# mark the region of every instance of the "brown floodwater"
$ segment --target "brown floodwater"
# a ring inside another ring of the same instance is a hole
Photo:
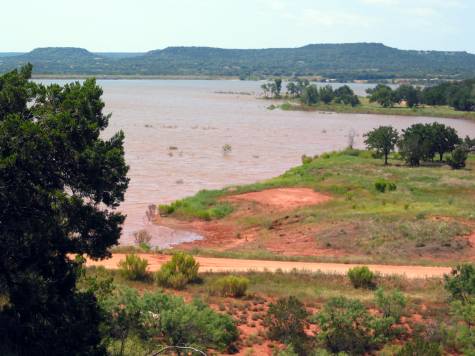
[[[177,231],[151,224],[146,217],[147,207],[151,204],[162,204],[191,195],[202,189],[213,189],[231,185],[250,183],[275,176],[300,163],[302,154],[313,155],[327,151],[341,149],[347,146],[349,132],[355,132],[355,147],[362,147],[364,133],[380,125],[392,125],[400,130],[415,123],[439,122],[455,127],[460,136],[475,136],[475,122],[466,120],[372,115],[305,112],[290,112],[267,109],[270,101],[257,99],[261,82],[223,81],[124,80],[108,80],[98,82],[103,87],[106,111],[113,113],[106,135],[121,129],[125,132],[126,161],[130,166],[129,175],[131,180],[124,202],[120,208],[127,216],[121,239],[121,244],[130,244],[134,242],[133,233],[144,228],[152,234],[154,246],[167,247],[175,243],[199,239],[198,235],[181,231]],[[362,95],[368,85],[352,85],[355,92]],[[226,143],[232,147],[231,153],[223,154],[223,147]]]

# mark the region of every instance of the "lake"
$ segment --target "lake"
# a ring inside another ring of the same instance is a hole
[[[272,102],[256,98],[260,93],[261,82],[238,81],[170,80],[104,80],[97,82],[103,87],[106,112],[111,112],[112,116],[106,136],[120,129],[126,134],[125,148],[131,181],[124,202],[120,208],[127,216],[121,240],[122,245],[133,243],[133,233],[142,229],[148,230],[153,236],[153,245],[166,247],[174,243],[195,239],[199,236],[150,224],[147,220],[145,213],[150,204],[162,204],[191,195],[202,189],[215,189],[230,185],[250,183],[275,176],[300,163],[302,154],[313,155],[327,151],[343,149],[347,146],[349,132],[355,132],[355,147],[363,147],[363,134],[380,125],[392,125],[400,130],[415,123],[439,122],[454,127],[462,138],[466,135],[475,136],[475,121],[450,119],[307,112],[292,112],[266,109]],[[362,84],[350,84],[357,94],[362,95],[370,85]],[[229,154],[223,154],[223,145],[230,145],[232,149]]]

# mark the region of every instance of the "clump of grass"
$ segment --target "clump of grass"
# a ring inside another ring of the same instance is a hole
[[[148,276],[147,270],[148,262],[146,259],[143,259],[134,254],[128,254],[125,259],[119,262],[119,271],[123,277],[129,280],[145,280]]]
[[[199,265],[192,256],[181,252],[180,252],[173,255],[171,261],[165,263],[155,275],[155,279],[160,286],[178,289],[182,289],[189,283],[199,281],[198,274]]]
[[[380,179],[376,181],[374,185],[375,185],[376,190],[382,193],[384,193],[387,191],[392,192],[390,191],[394,191],[397,189],[397,185],[395,183],[389,182],[383,179]]]
[[[210,294],[219,295],[225,297],[232,297],[237,298],[245,296],[249,284],[249,280],[247,278],[239,276],[229,275],[220,278],[214,281],[214,282],[210,287]]]
[[[374,288],[375,284],[375,274],[366,266],[359,267],[354,267],[348,271],[348,276],[352,284],[356,288],[361,288],[370,289]]]

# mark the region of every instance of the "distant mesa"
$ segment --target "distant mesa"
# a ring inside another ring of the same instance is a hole
[[[450,79],[463,79],[475,77],[475,55],[465,52],[402,50],[386,46],[381,43],[344,43],[340,44],[311,44],[296,48],[228,49],[208,47],[170,47],[154,50],[144,53],[109,53],[105,52],[93,53],[84,48],[66,47],[53,47],[37,48],[30,52],[21,54],[9,53],[0,53],[0,72],[6,72],[30,61],[34,66],[34,74],[61,75],[176,76],[205,76],[238,77],[242,79],[260,79],[272,76],[301,76],[330,78],[338,80],[371,80],[401,78],[431,79],[435,78]]]

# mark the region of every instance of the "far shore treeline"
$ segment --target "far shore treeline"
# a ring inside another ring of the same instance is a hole
[[[413,108],[423,105],[434,106],[448,106],[458,111],[462,111],[471,112],[475,111],[475,79],[454,82],[447,82],[432,86],[428,86],[423,88],[407,84],[400,85],[396,90],[385,84],[379,84],[374,88],[367,89],[368,98],[370,103],[377,103],[384,108],[391,108],[397,105]],[[278,78],[261,85],[265,98],[282,98],[299,99],[302,104],[309,106],[321,103],[328,105],[332,103],[350,105],[353,107],[360,105],[360,101],[353,91],[348,85],[344,85],[335,90],[330,84],[319,87],[315,84],[310,84],[309,80],[298,78],[292,79],[287,83],[285,94],[282,94],[282,79]]]

